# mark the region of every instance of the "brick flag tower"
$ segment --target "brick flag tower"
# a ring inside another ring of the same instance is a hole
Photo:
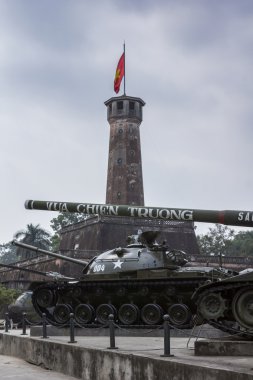
[[[126,204],[144,206],[144,194],[142,170],[140,131],[140,125],[142,121],[142,110],[145,103],[141,98],[127,96],[124,94],[123,96],[113,97],[105,102],[107,109],[107,117],[110,127],[109,149],[106,194],[106,204]],[[140,230],[145,231],[151,230],[160,231],[160,241],[167,240],[170,248],[180,249],[190,254],[199,253],[193,222],[161,220],[124,217],[90,216],[84,221],[64,227],[61,231],[60,250],[63,253],[75,251],[75,254],[81,255],[85,258],[89,258],[106,250],[121,246],[125,246],[127,237],[136,233]]]
[[[141,150],[140,133],[139,128],[142,121],[142,108],[145,104],[143,100],[139,98],[125,96],[111,98],[105,102],[107,109],[107,119],[110,125],[110,134],[107,179],[106,203],[115,204],[144,205],[144,197],[141,154]]]

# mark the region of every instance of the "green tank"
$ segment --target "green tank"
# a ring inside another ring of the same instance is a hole
[[[161,324],[163,315],[168,313],[171,325],[181,328],[187,328],[204,321],[224,331],[239,334],[251,339],[253,338],[253,270],[249,269],[239,273],[221,268],[203,267],[192,267],[187,261],[187,256],[183,251],[169,249],[165,242],[157,243],[158,232],[154,231],[147,231],[131,237],[126,247],[119,247],[105,252],[94,258],[84,267],[82,277],[75,281],[48,283],[37,287],[33,294],[33,305],[39,314],[46,313],[48,322],[54,325],[60,326],[68,323],[70,312],[73,312],[78,323],[85,326],[103,324],[107,322],[109,314],[113,314],[116,321],[122,325],[151,326]],[[95,214],[178,220],[183,220],[246,226],[253,226],[253,211],[221,211],[129,206],[125,205],[105,205],[78,203],[34,201],[30,200],[25,203],[27,209],[50,210],[72,212],[82,212],[86,214]]]
[[[26,290],[28,291],[23,292],[15,301],[8,306],[8,312],[10,320],[15,324],[17,324],[19,328],[20,327],[22,323],[23,313],[26,313],[26,317],[29,322],[33,323],[37,323],[41,320],[40,316],[36,313],[32,303],[32,291],[30,290]]]
[[[43,284],[43,281],[32,282],[28,291],[23,292],[15,301],[8,306],[9,317],[12,322],[16,324],[21,325],[23,313],[26,312],[26,318],[32,323],[39,322],[40,318],[34,308],[32,303],[32,299],[33,289]],[[45,272],[29,268],[22,267],[17,264],[4,264],[0,263],[0,268],[7,268],[12,270],[35,274],[41,276],[47,277],[48,280],[55,281],[67,281],[74,280],[73,278],[64,276],[57,272]],[[42,251],[41,253],[51,256],[63,259],[65,256],[60,255],[53,253],[49,251],[41,250],[36,247],[31,247],[33,251],[37,252]],[[26,244],[22,244],[22,248],[26,248]],[[14,241],[13,244],[15,245],[19,244]],[[77,262],[80,266],[81,261]],[[82,266],[83,266],[85,262],[82,262]],[[28,249],[31,248],[28,244]],[[71,257],[70,260],[72,262]],[[76,261],[73,262],[77,263]]]
[[[248,268],[229,278],[223,278],[219,283],[210,282],[199,287],[193,294],[192,299],[196,305],[198,313],[203,319],[213,326],[221,330],[231,334],[236,334],[253,340],[253,268]]]

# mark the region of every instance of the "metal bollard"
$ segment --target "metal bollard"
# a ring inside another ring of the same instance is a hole
[[[42,315],[42,334],[43,334],[42,338],[44,339],[49,338],[47,335],[47,328],[46,315],[44,312]]]
[[[67,343],[77,343],[77,341],[75,341],[74,329],[75,325],[74,320],[74,314],[72,313],[70,313],[70,341]]]
[[[114,315],[112,314],[111,313],[108,317],[109,328],[110,336],[110,347],[106,347],[109,349],[117,349],[119,348],[115,346],[115,336],[114,319]]]
[[[164,322],[164,354],[159,356],[164,357],[172,357],[175,356],[170,353],[170,327],[168,322],[169,320],[169,314],[168,316],[167,314],[163,316]]]
[[[10,321],[9,318],[9,314],[7,313],[5,313],[5,332],[8,332],[9,325]]]
[[[22,334],[20,335],[27,335],[26,330],[26,314],[24,311],[22,314]]]

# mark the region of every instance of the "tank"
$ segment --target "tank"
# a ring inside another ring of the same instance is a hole
[[[16,301],[9,305],[8,308],[9,317],[13,323],[20,325],[22,321],[22,316],[25,311],[27,319],[32,323],[40,322],[40,317],[34,308],[32,302],[32,298],[33,290],[37,288],[39,285],[43,285],[44,281],[35,281],[37,282],[32,282],[28,290],[22,293],[16,300]],[[27,273],[32,273],[37,275],[46,277],[48,282],[58,283],[62,281],[66,282],[67,281],[75,280],[74,278],[65,276],[57,272],[49,271],[51,272],[45,272],[29,268],[22,267],[17,264],[4,264],[0,263],[0,267],[15,270],[21,271]],[[39,249],[39,248],[22,243],[21,244],[14,240],[12,244],[21,248],[27,249],[32,251],[38,253],[68,261],[69,262],[77,264],[83,267],[88,263],[81,260],[67,257],[50,251]]]
[[[212,282],[202,285],[197,289],[195,291],[192,298],[197,307],[198,315],[200,316],[211,325],[230,334],[236,334],[253,340],[253,268],[248,268],[229,278],[224,278],[217,283]]]
[[[20,327],[22,323],[23,313],[26,313],[26,317],[29,322],[34,323],[38,323],[41,319],[39,315],[36,312],[33,306],[32,301],[32,292],[33,291],[29,290],[24,292],[17,298],[15,302],[14,302],[8,306],[8,312],[10,320],[19,327]]]
[[[33,297],[33,305],[39,314],[46,313],[48,322],[57,326],[65,325],[68,321],[70,312],[73,312],[78,323],[85,326],[103,324],[107,322],[109,314],[113,314],[116,321],[122,325],[149,326],[160,325],[164,313],[169,315],[171,325],[181,328],[189,328],[198,323],[206,322],[224,331],[234,334],[238,334],[253,339],[253,270],[249,269],[239,273],[221,268],[203,267],[191,267],[187,261],[187,254],[178,250],[170,250],[165,241],[157,243],[158,231],[147,231],[131,237],[126,247],[119,247],[105,252],[91,260],[84,268],[81,278],[73,281],[41,285],[34,290]],[[87,214],[96,214],[122,216],[205,222],[241,226],[253,226],[253,211],[221,211],[129,206],[125,205],[108,205],[79,203],[34,201],[30,200],[25,203],[26,208],[55,211],[80,212]]]
[[[39,284],[34,289],[32,298],[34,307],[39,315],[46,314],[48,323],[59,326],[68,324],[70,312],[73,312],[78,323],[85,326],[106,324],[109,314],[113,314],[118,322],[123,325],[152,326],[161,324],[164,313],[169,313],[171,324],[181,328],[191,328],[196,320],[197,309],[195,304],[192,300],[192,295],[198,287],[210,281],[214,282],[234,276],[236,272],[220,268],[204,267],[189,267],[186,252],[178,250],[170,250],[165,241],[158,243],[159,231],[147,231],[135,236],[129,236],[127,247],[120,247],[107,251],[92,259],[83,269],[82,275],[79,279],[67,281],[63,279],[53,281],[43,284]],[[17,246],[37,252],[37,248],[18,242],[13,242]]]

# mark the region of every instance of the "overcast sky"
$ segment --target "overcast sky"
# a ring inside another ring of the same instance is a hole
[[[109,132],[104,101],[115,95],[113,91],[113,81],[117,63],[126,41],[126,95],[140,97],[145,101],[141,134],[145,205],[210,209],[229,209],[252,210],[253,92],[253,0],[167,0],[145,1],[109,0],[105,1],[65,0],[0,0],[0,126],[1,130],[0,149],[1,207],[0,244],[11,240],[15,232],[26,227],[28,223],[39,224],[50,231],[50,220],[58,215],[52,212],[24,210],[24,200],[29,199],[105,203]],[[198,224],[197,233],[206,230]]]

